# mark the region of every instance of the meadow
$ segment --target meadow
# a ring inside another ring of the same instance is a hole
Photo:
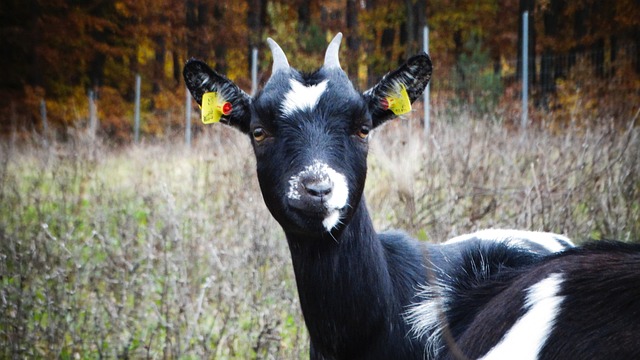
[[[255,177],[255,163],[249,141],[233,129],[221,125],[205,128],[190,149],[185,147],[181,136],[145,140],[141,145],[115,146],[87,136],[81,131],[69,133],[65,143],[39,138],[28,141],[5,140],[1,145],[0,166],[0,358],[60,359],[144,358],[159,359],[292,359],[308,357],[308,338],[301,315],[287,246],[282,232],[265,207]],[[401,228],[422,241],[441,242],[453,236],[488,227],[552,231],[565,234],[579,243],[591,239],[640,240],[640,129],[633,118],[623,128],[606,119],[582,122],[580,127],[552,131],[542,124],[522,132],[489,118],[464,115],[454,121],[436,121],[425,137],[417,115],[393,122],[372,134],[365,195],[377,229]]]

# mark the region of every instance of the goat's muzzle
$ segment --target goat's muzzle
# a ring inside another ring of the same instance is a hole
[[[346,207],[348,198],[348,187],[345,176],[336,171],[323,162],[317,161],[311,165],[306,167],[301,171],[289,179],[289,188],[287,193],[288,203],[292,208],[302,213],[311,220],[315,219],[321,221],[325,229],[329,231],[339,223],[340,219],[341,211]]]

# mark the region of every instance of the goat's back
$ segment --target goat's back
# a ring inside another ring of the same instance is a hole
[[[640,332],[640,246],[615,242],[598,242],[569,250],[517,271],[505,286],[505,278],[486,283],[480,288],[497,288],[502,289],[478,312],[473,321],[459,337],[457,344],[467,357],[492,359],[505,358],[558,359],[570,358],[583,359],[640,359],[640,343],[638,339]]]

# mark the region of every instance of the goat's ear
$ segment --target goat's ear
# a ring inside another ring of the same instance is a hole
[[[185,64],[183,72],[185,83],[192,96],[201,107],[205,93],[215,92],[218,98],[225,104],[225,110],[218,113],[220,122],[233,126],[245,133],[249,134],[251,113],[250,106],[252,98],[230,80],[216,72],[203,62],[195,59],[191,59]],[[218,121],[217,117],[214,121]]]
[[[386,121],[410,110],[410,104],[414,102],[423,92],[427,85],[431,77],[432,71],[432,63],[430,57],[425,53],[410,58],[406,63],[395,70],[385,75],[375,86],[364,93],[372,118],[374,128],[380,125]]]

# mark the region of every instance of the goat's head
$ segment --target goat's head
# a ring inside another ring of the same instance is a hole
[[[228,103],[219,120],[236,128],[250,136],[257,161],[257,173],[264,200],[271,213],[286,231],[316,237],[329,232],[338,233],[343,229],[360,202],[365,182],[369,131],[396,116],[387,101],[403,87],[411,103],[420,96],[430,79],[432,66],[428,55],[423,54],[410,58],[407,63],[387,75],[374,87],[363,93],[358,92],[340,67],[338,53],[342,35],[338,34],[330,44],[326,52],[324,65],[314,73],[304,74],[290,67],[284,52],[273,40],[268,39],[274,60],[271,77],[260,92],[252,98],[223,76],[210,69],[205,63],[197,60],[188,61],[184,69],[185,82],[195,100],[201,105],[205,93],[216,92]]]

